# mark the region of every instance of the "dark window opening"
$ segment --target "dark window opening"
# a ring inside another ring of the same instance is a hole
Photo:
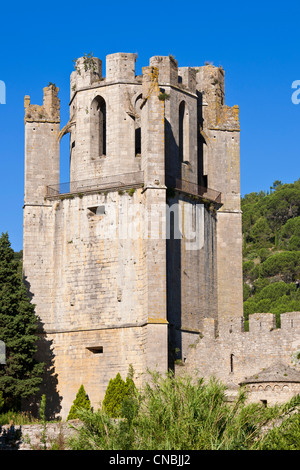
[[[89,210],[95,215],[105,215],[105,207],[106,206],[103,205],[99,206],[89,207],[88,210]]]
[[[179,107],[179,153],[179,158],[182,163],[184,160],[184,121],[185,107],[185,103],[183,102],[182,101]]]
[[[234,369],[233,365],[233,362],[234,354],[231,354],[230,357],[230,371],[232,374]]]
[[[103,352],[103,346],[97,346],[93,347],[88,347],[86,348],[94,354],[102,354]]]
[[[137,127],[135,130],[135,154],[136,156],[140,156],[141,154],[141,127]]]

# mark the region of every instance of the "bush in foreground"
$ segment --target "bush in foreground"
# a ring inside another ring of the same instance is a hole
[[[80,410],[80,418],[83,423],[70,443],[72,450],[209,450],[236,450],[259,449],[268,435],[264,430],[267,425],[271,425],[274,420],[278,420],[281,415],[288,416],[289,410],[295,410],[300,403],[299,397],[295,407],[295,400],[292,405],[287,404],[284,409],[278,406],[266,408],[259,404],[246,405],[245,400],[245,394],[241,392],[234,403],[228,403],[226,399],[226,387],[217,381],[212,379],[206,385],[202,379],[194,383],[190,377],[176,378],[171,374],[165,377],[153,374],[151,382],[147,384],[142,391],[123,402],[121,419],[112,419],[104,410],[100,409],[96,412]]]

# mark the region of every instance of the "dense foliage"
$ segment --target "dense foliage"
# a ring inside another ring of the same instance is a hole
[[[300,311],[300,289],[299,285],[300,275],[300,179],[291,184],[283,184],[279,181],[274,182],[269,193],[262,192],[246,194],[242,199],[243,223],[243,237],[244,241],[243,252],[244,298],[244,311],[245,319],[248,320],[250,314],[266,312],[277,314],[277,324],[280,325],[280,314],[285,312]]]
[[[298,433],[300,397],[298,396],[283,406],[265,407],[261,404],[246,404],[243,390],[233,404],[226,401],[226,388],[214,379],[205,384],[202,379],[195,382],[189,377],[175,377],[171,373],[165,377],[154,374],[144,389],[127,398],[126,405],[122,407],[122,419],[112,419],[102,408],[94,412],[83,410],[79,412],[83,425],[77,428],[77,432],[71,443],[72,450],[186,450],[238,450],[275,449],[285,439],[285,448],[289,446],[293,438],[287,434],[281,439],[280,432],[272,428],[283,420],[282,427],[288,429],[295,428]],[[273,444],[269,435],[270,431],[279,439]]]
[[[42,375],[44,368],[44,364],[40,363],[35,360],[35,354],[37,350],[37,330],[38,320],[35,314],[34,306],[30,302],[22,277],[19,256],[15,254],[10,245],[8,234],[6,233],[1,235],[0,240],[0,339],[5,345],[6,359],[6,363],[0,365],[0,390],[4,399],[3,411],[19,408],[22,399],[34,396],[38,392],[42,379]]]

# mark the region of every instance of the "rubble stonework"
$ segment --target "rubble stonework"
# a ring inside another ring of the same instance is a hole
[[[102,60],[88,56],[77,59],[70,81],[70,119],[64,126],[60,125],[58,89],[53,83],[44,88],[43,105],[31,105],[29,96],[25,96],[25,189],[24,212],[24,278],[40,321],[40,358],[47,362],[50,372],[45,377],[45,392],[49,397],[53,413],[66,417],[79,388],[83,384],[94,407],[102,400],[109,380],[119,372],[125,378],[132,363],[137,386],[147,379],[147,369],[163,372],[181,362],[188,371],[198,370],[207,377],[214,373],[236,387],[245,376],[258,372],[273,359],[273,344],[283,362],[289,364],[289,357],[299,346],[299,329],[279,334],[264,328],[264,335],[242,331],[241,320],[243,309],[242,286],[242,240],[240,194],[240,144],[239,107],[225,105],[225,71],[211,65],[197,67],[179,67],[173,56],[155,56],[136,76],[136,54],[117,53],[106,56],[106,77],[102,77]],[[70,180],[65,185],[60,182],[60,140],[68,134],[70,141]],[[182,228],[187,220],[192,220],[194,240],[190,239],[190,231]],[[144,234],[153,210],[155,214],[149,221],[156,236]],[[235,357],[233,371],[228,370],[228,357]],[[173,236],[178,228],[182,238]],[[178,219],[174,207],[181,213]],[[293,314],[296,323],[299,314]],[[270,351],[265,359],[262,353]]]

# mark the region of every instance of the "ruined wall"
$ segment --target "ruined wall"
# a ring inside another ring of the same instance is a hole
[[[253,314],[249,318],[249,331],[244,331],[242,320],[233,318],[227,324],[223,323],[217,334],[214,320],[208,318],[204,324],[204,328],[192,347],[184,366],[178,372],[197,373],[198,376],[203,377],[215,376],[230,388],[236,388],[240,382],[251,376],[276,363],[282,363],[300,370],[300,365],[294,364],[292,355],[300,349],[300,312],[281,314],[281,328],[275,328],[275,315],[268,313]]]

